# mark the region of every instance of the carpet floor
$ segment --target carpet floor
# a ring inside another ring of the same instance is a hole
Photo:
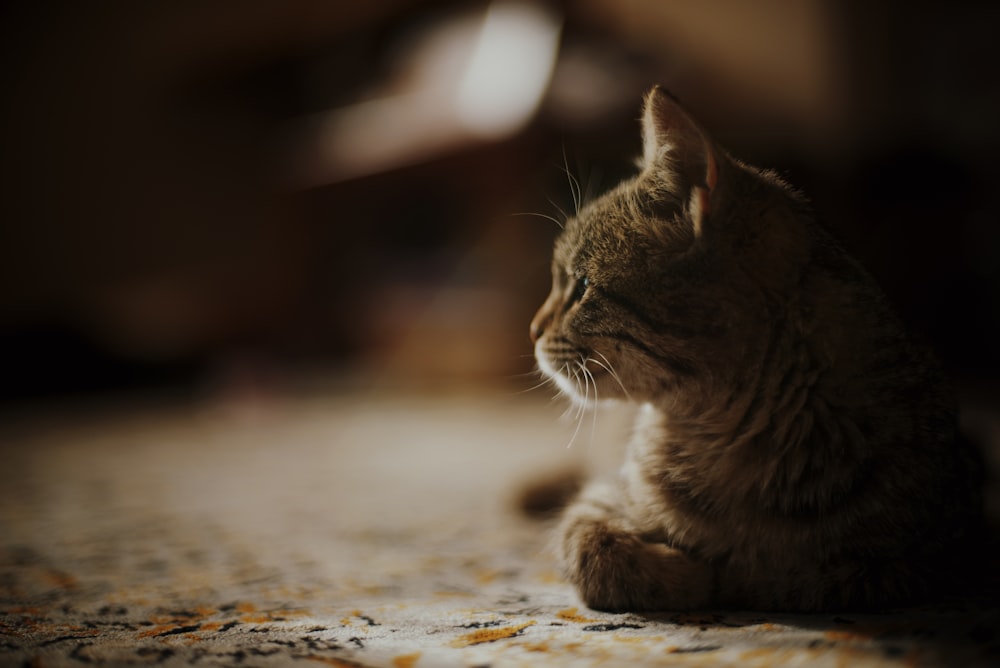
[[[190,405],[124,404],[93,410],[22,416],[0,427],[0,665],[40,667],[81,665],[244,666],[322,665],[421,668],[436,666],[592,666],[721,665],[748,666],[1000,666],[1000,606],[989,596],[879,614],[783,615],[726,611],[691,614],[606,614],[587,610],[560,576],[547,547],[549,525],[519,516],[511,500],[531,476],[579,462],[595,442],[622,441],[625,417],[613,413],[559,421],[561,407],[527,399],[477,394],[434,396],[370,391],[216,400]]]

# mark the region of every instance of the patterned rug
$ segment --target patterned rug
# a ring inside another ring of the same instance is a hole
[[[561,579],[546,548],[548,526],[522,518],[511,506],[517,490],[535,474],[576,463],[594,442],[622,439],[622,415],[559,421],[560,407],[500,396],[416,397],[368,392],[279,399],[258,397],[203,401],[196,406],[132,405],[8,420],[0,429],[0,665],[41,667],[78,665],[249,666],[300,665],[422,667],[731,665],[738,666],[1000,665],[1000,608],[990,596],[952,601],[948,605],[864,615],[776,615],[745,612],[646,615],[598,613],[585,608]]]

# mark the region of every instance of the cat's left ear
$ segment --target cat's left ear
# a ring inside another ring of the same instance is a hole
[[[718,163],[715,146],[698,125],[669,93],[655,86],[647,95],[642,120],[643,144],[643,170],[656,170],[667,175],[672,185],[679,190],[687,190],[689,198],[689,213],[695,225],[696,234],[701,234],[703,224],[711,212],[713,197],[718,185]]]

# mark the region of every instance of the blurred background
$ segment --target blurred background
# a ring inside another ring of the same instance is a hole
[[[820,213],[876,276],[910,325],[932,343],[962,386],[994,388],[1000,371],[1000,97],[997,75],[1000,6],[990,3],[806,0],[645,0],[485,1],[173,0],[80,2],[35,0],[5,2],[0,10],[0,408],[141,390],[266,392],[310,375],[373,374],[431,387],[528,386],[533,365],[526,325],[548,290],[550,245],[560,219],[574,207],[568,170],[587,198],[633,171],[642,93],[654,82],[670,88],[734,155],[777,170],[808,193]]]

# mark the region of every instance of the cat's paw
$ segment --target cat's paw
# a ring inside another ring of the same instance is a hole
[[[611,612],[654,610],[680,610],[708,607],[712,597],[712,575],[709,565],[695,561],[681,551],[662,544],[645,542],[636,534],[601,521],[583,521],[570,528],[564,538],[564,563],[569,578],[576,587],[581,598],[588,607]]]

